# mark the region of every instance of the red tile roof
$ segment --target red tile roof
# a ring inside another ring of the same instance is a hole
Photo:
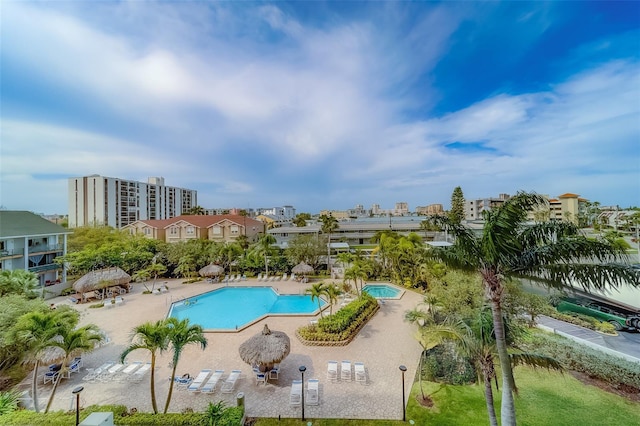
[[[570,193],[566,193],[558,196],[560,198],[576,198],[580,196],[577,194]]]

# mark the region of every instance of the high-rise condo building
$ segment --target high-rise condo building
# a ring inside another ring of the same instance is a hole
[[[163,177],[150,177],[146,183],[96,175],[81,177],[69,179],[69,189],[68,193],[69,213],[68,223],[70,228],[82,226],[105,225],[120,228],[138,220],[145,220],[168,219],[178,216],[197,205],[197,191],[188,189],[165,186]]]

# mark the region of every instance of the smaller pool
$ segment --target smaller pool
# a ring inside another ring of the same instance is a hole
[[[365,291],[372,296],[376,298],[391,299],[400,299],[404,291],[393,286],[384,284],[377,285],[368,284],[363,287],[363,291]]]

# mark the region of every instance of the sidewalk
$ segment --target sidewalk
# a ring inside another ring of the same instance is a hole
[[[575,325],[568,323],[543,315],[539,315],[536,319],[539,328],[565,337],[584,345],[592,348],[630,361],[640,363],[640,359],[634,354],[612,349],[601,333]]]

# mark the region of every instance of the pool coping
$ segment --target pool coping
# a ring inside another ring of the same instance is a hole
[[[372,296],[379,300],[401,300],[406,291],[405,289],[398,286],[394,284],[386,282],[373,282],[371,283],[365,283],[362,287],[363,291],[365,291],[364,289],[367,285],[374,286],[387,286],[399,290],[399,294],[393,297],[378,297]]]
[[[204,333],[235,333],[240,332],[258,322],[270,317],[290,317],[294,318],[307,317],[315,317],[330,306],[330,304],[326,299],[321,298],[325,303],[325,305],[311,313],[293,313],[289,314],[285,313],[267,313],[251,321],[233,329],[202,328]],[[227,288],[269,288],[279,296],[288,296],[304,295],[299,293],[280,293],[276,287],[270,286],[232,286],[226,285],[212,290],[206,291],[190,297],[186,297],[180,300],[172,301],[164,318],[169,318],[173,307],[175,305],[182,302],[188,305],[189,300]]]

